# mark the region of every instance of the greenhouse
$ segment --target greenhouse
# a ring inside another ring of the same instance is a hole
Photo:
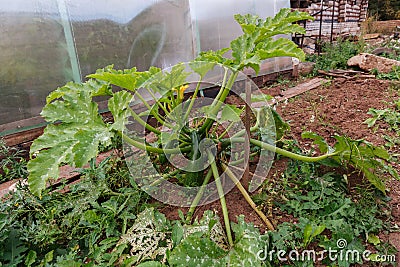
[[[265,3],[254,1],[244,1],[237,3],[226,1],[217,1],[211,11],[210,4],[203,1],[135,1],[125,0],[116,2],[103,0],[97,1],[93,7],[93,1],[49,0],[18,0],[0,5],[1,19],[2,60],[3,64],[0,75],[0,84],[3,95],[0,107],[0,132],[8,133],[38,124],[42,121],[37,117],[45,103],[45,97],[53,90],[69,81],[79,82],[85,80],[86,75],[94,72],[98,69],[112,64],[119,69],[136,67],[140,70],[145,70],[152,66],[164,68],[193,59],[201,51],[226,47],[232,39],[240,34],[240,29],[233,19],[234,14],[252,13],[264,17],[273,15],[281,8],[290,6],[289,1],[272,1]],[[275,61],[265,67],[265,73],[291,69],[291,60]]]

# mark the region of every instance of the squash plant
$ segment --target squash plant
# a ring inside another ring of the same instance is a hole
[[[43,135],[34,141],[30,151],[31,159],[28,164],[29,175],[28,180],[30,190],[39,197],[49,180],[59,178],[59,165],[66,164],[81,167],[98,155],[100,145],[107,146],[115,136],[121,136],[125,143],[136,148],[126,159],[134,157],[131,174],[139,177],[142,188],[149,192],[167,180],[180,184],[182,188],[193,188],[196,193],[187,197],[190,209],[187,215],[188,222],[206,193],[212,177],[216,189],[213,193],[220,199],[229,245],[233,243],[226,202],[224,186],[228,180],[239,189],[249,203],[263,219],[269,229],[274,228],[263,213],[258,211],[239,179],[236,170],[243,169],[247,162],[239,152],[244,150],[244,145],[251,145],[253,154],[264,155],[269,152],[277,153],[290,158],[309,162],[324,161],[330,164],[349,164],[365,173],[370,182],[384,193],[385,188],[377,170],[389,170],[392,175],[398,175],[384,162],[390,158],[386,151],[360,140],[337,137],[337,144],[333,148],[328,146],[321,137],[310,133],[305,136],[314,139],[323,155],[314,157],[296,154],[277,147],[273,141],[275,128],[272,120],[280,117],[267,106],[255,112],[256,121],[251,128],[252,136],[246,137],[246,130],[240,130],[228,135],[229,131],[241,123],[241,109],[225,104],[226,98],[236,85],[242,70],[251,68],[258,72],[262,61],[274,57],[289,56],[304,60],[304,52],[288,39],[275,37],[280,34],[304,33],[304,29],[293,22],[312,18],[306,13],[282,9],[272,18],[262,19],[254,15],[236,15],[235,18],[243,30],[243,35],[232,41],[229,48],[201,53],[196,59],[186,64],[179,64],[166,71],[153,67],[146,71],[139,71],[135,68],[116,71],[111,65],[88,76],[89,80],[83,83],[68,83],[52,92],[46,99],[47,103],[41,113],[48,123]],[[197,103],[203,99],[199,96],[200,90],[206,81],[205,77],[214,73],[216,67],[223,71],[222,80],[214,84],[219,87],[218,94],[210,101],[197,107]],[[98,96],[108,97],[108,108],[114,119],[112,123],[105,123],[99,113],[99,106],[93,99]],[[197,75],[193,94],[189,99],[185,99],[184,91],[192,85],[193,75]],[[142,167],[141,158],[150,158],[153,171]],[[134,103],[141,103],[147,110],[139,114],[134,107]],[[177,162],[170,164],[176,157],[186,162],[183,167]],[[165,194],[170,197],[177,195],[173,191]],[[148,139],[151,132],[156,138]],[[233,146],[237,146],[236,152],[232,152]],[[149,124],[150,118],[157,123]],[[138,125],[141,131],[134,132]],[[193,115],[194,110],[201,111]]]

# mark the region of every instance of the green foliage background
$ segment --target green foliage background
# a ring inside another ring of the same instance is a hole
[[[400,0],[369,0],[369,5],[368,10],[369,16],[377,16],[378,21],[379,20],[393,20],[400,19]]]

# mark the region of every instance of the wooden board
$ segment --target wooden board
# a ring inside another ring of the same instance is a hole
[[[329,81],[329,80],[322,78],[316,77],[318,78],[313,78],[313,79],[306,82],[300,84],[281,93],[281,96],[274,97],[271,101],[268,102],[269,106],[285,100],[296,96],[308,91],[316,88]],[[256,102],[251,104],[252,108],[259,108],[263,106],[265,106],[265,102]]]
[[[281,93],[282,97],[277,97],[278,102],[287,99],[301,94],[310,90],[314,89],[325,83],[329,81],[326,79],[317,77],[307,82],[300,84]]]

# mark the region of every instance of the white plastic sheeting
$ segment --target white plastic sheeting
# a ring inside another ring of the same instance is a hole
[[[29,127],[41,120],[33,119],[38,116],[49,92],[71,80],[84,80],[86,75],[109,64],[114,64],[116,68],[130,68],[136,66],[139,70],[144,70],[153,65],[163,68],[173,65],[179,62],[191,60],[202,50],[217,49],[229,46],[229,42],[240,34],[240,28],[233,19],[233,14],[256,14],[261,17],[272,16],[282,8],[290,6],[289,0],[159,0],[15,0],[11,1],[0,1],[0,88],[2,96],[0,100],[0,135],[6,134],[20,126]],[[272,60],[262,68],[264,74],[291,68],[291,61],[286,57]]]

